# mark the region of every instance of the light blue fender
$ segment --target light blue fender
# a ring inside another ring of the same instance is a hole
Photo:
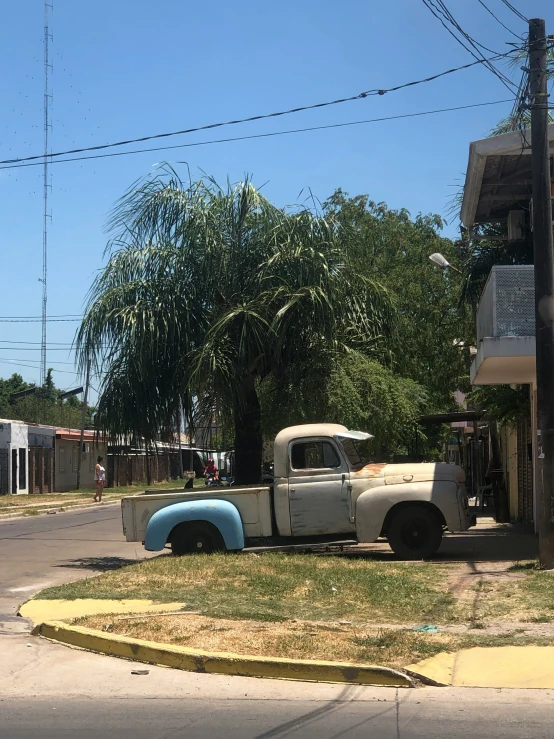
[[[210,499],[206,500],[187,501],[166,506],[153,514],[147,525],[145,540],[145,549],[151,551],[160,551],[165,547],[170,533],[175,526],[183,522],[196,521],[205,521],[210,523],[218,529],[228,550],[239,550],[244,548],[244,531],[241,517],[235,505],[225,500]]]

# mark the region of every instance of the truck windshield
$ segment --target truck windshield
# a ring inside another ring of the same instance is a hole
[[[338,437],[349,463],[352,468],[360,468],[368,464],[372,461],[371,456],[371,438],[361,440],[338,436]]]

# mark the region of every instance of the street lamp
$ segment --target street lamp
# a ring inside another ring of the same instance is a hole
[[[456,267],[450,264],[446,258],[442,254],[438,253],[434,253],[429,256],[430,260],[436,265],[442,269],[452,269],[462,275],[462,271]]]

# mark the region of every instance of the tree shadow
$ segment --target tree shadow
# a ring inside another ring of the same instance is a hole
[[[132,559],[114,556],[105,556],[103,557],[85,557],[68,560],[64,562],[52,566],[65,569],[92,570],[99,572],[104,572],[117,570],[128,565],[135,564],[143,559]]]

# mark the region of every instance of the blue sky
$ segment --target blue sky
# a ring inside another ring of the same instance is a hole
[[[365,89],[389,87],[473,61],[418,0],[341,0],[280,0],[279,4],[247,1],[196,3],[173,0],[98,0],[94,3],[53,0],[53,109],[52,150],[59,151],[270,112],[357,94]],[[102,267],[106,217],[115,201],[134,180],[151,172],[158,162],[187,162],[194,177],[203,170],[222,182],[250,175],[278,205],[297,204],[308,188],[322,201],[339,186],[352,195],[363,193],[392,207],[446,216],[449,198],[464,177],[469,141],[483,137],[512,107],[507,103],[451,113],[278,137],[52,166],[51,225],[49,239],[49,315],[80,314],[94,273]],[[22,0],[4,6],[0,37],[3,90],[0,107],[0,159],[40,154],[43,149],[43,4],[38,0]],[[479,66],[415,88],[319,110],[161,141],[164,145],[338,123],[506,99],[511,95],[495,76]],[[42,173],[40,166],[0,172],[0,245],[3,263],[0,316],[39,316],[41,311]],[[39,345],[14,342],[40,342],[40,323],[0,323],[0,377],[19,371],[29,382],[38,380]],[[449,7],[465,30],[494,50],[505,51],[514,39],[474,0],[449,0]],[[72,341],[77,323],[52,322],[48,325],[49,358],[59,388],[75,384],[71,355],[63,345]],[[528,17],[546,17],[548,31],[554,32],[553,0],[512,0]],[[486,2],[515,33],[525,33],[525,25],[498,0]],[[452,223],[444,234],[456,234]]]

